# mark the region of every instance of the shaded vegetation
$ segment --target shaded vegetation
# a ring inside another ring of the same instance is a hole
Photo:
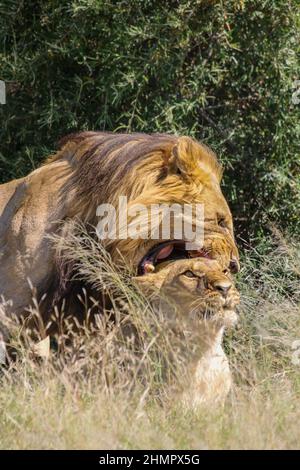
[[[299,176],[299,105],[292,104],[293,84],[299,76],[299,35],[300,15],[296,0],[232,1],[187,0],[162,2],[157,0],[112,1],[108,0],[29,1],[3,0],[0,6],[0,78],[7,83],[7,104],[0,107],[0,177],[2,182],[24,175],[37,165],[53,149],[58,138],[71,131],[86,129],[186,133],[204,141],[214,149],[226,165],[225,190],[234,212],[238,233],[244,237],[258,233],[270,219],[280,226],[295,231],[299,230],[300,187]]]

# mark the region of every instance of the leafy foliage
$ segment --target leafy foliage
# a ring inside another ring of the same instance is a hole
[[[7,104],[0,107],[0,166],[2,182],[24,175],[38,164],[53,149],[58,138],[74,130],[93,129],[106,130],[185,133],[204,141],[216,151],[226,166],[224,188],[233,209],[239,234],[244,237],[253,232],[257,234],[269,220],[294,231],[299,230],[300,188],[299,173],[299,105],[292,103],[293,85],[300,77],[299,52],[300,15],[296,0],[268,0],[258,1],[170,0],[166,2],[155,0],[69,0],[62,2],[55,0],[32,1],[2,0],[0,7],[1,48],[0,53],[0,77],[7,85]]]

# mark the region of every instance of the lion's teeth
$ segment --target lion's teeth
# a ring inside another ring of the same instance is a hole
[[[147,262],[146,264],[145,262],[144,269],[145,273],[150,273],[156,270],[155,269],[155,268],[153,264],[149,262]]]

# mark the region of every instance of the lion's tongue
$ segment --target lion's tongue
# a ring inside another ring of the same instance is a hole
[[[174,247],[172,246],[174,245],[168,245],[161,249],[157,256],[157,260],[161,260],[167,258],[172,252]]]

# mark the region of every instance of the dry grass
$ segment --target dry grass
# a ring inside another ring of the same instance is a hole
[[[96,257],[93,250],[100,250],[84,235],[80,240],[71,238],[65,248],[69,257],[75,259],[81,275],[105,285],[113,298],[117,321],[113,327],[109,322],[109,314],[95,325],[94,331],[84,328],[83,334],[75,338],[72,347],[67,347],[63,337],[53,350],[48,360],[38,360],[31,354],[31,345],[22,343],[18,326],[10,324],[18,357],[18,361],[2,373],[0,392],[0,448],[9,449],[109,449],[173,449],[233,449],[238,448],[287,449],[300,447],[300,365],[293,363],[298,354],[293,348],[294,340],[300,340],[299,277],[299,245],[292,245],[276,235],[271,248],[261,247],[247,255],[239,282],[242,291],[241,320],[236,330],[226,336],[226,346],[235,378],[235,386],[224,409],[196,413],[184,411],[172,396],[170,385],[180,377],[189,354],[195,347],[196,338],[186,338],[175,328],[169,328],[163,316],[156,316],[147,303],[130,283],[130,277],[125,269],[115,268],[104,254]],[[126,312],[130,314],[130,324],[127,319]]]

